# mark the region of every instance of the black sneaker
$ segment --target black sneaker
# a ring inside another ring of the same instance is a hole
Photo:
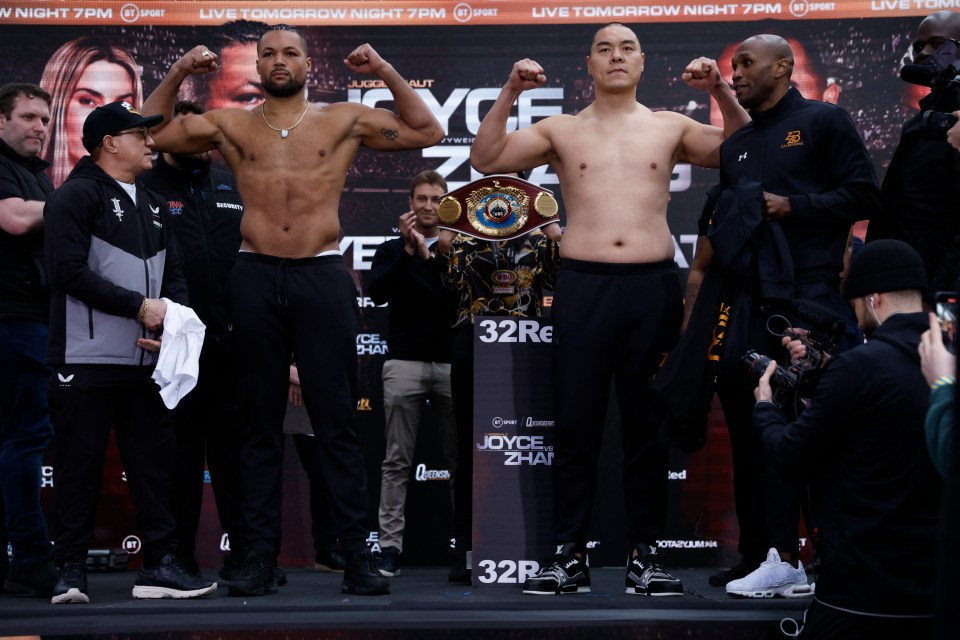
[[[38,562],[19,565],[12,565],[9,569],[3,584],[5,591],[33,596],[50,597],[59,578],[59,571],[52,561],[47,560]]]
[[[132,592],[133,597],[139,599],[152,599],[169,598],[182,599],[203,597],[212,593],[217,589],[217,583],[189,573],[172,555],[168,554],[162,558],[159,566],[153,569],[139,568]]]
[[[176,556],[175,562],[186,572],[191,575],[200,578],[202,578],[201,570],[197,561],[194,556],[190,555],[191,556]]]
[[[326,572],[343,573],[346,567],[346,560],[343,554],[337,549],[333,549],[326,551],[318,551],[315,560],[314,568],[321,572]]]
[[[381,574],[377,567],[376,561],[372,553],[367,548],[358,551],[348,552],[346,556],[346,565],[341,587],[343,593],[358,595],[385,595],[391,593],[388,579]]]
[[[287,574],[285,572],[281,567],[277,566],[275,569],[275,573],[276,581],[278,586],[287,586],[288,582]]]
[[[742,559],[736,565],[728,569],[710,575],[708,581],[711,586],[720,587],[724,587],[731,581],[740,579],[745,577],[754,571],[759,567],[760,562],[752,563],[747,562],[746,559]]]
[[[53,595],[51,599],[51,604],[89,603],[89,598],[87,592],[87,585],[86,572],[84,563],[65,563],[60,569],[57,582],[53,590]]]
[[[638,555],[628,559],[625,582],[627,594],[654,596],[683,596],[683,589],[681,581],[663,570],[657,550],[645,544],[639,544],[636,548]]]
[[[569,543],[560,547],[557,554],[545,562],[543,567],[533,576],[525,581],[523,585],[523,594],[552,595],[574,593],[583,593],[591,591],[589,569],[587,558],[579,558],[574,554],[577,548],[575,544]]]
[[[228,592],[229,596],[260,596],[276,593],[278,588],[276,576],[276,570],[272,556],[269,552],[249,551],[245,556],[240,575],[231,581]]]
[[[379,554],[375,556],[377,568],[381,575],[388,577],[395,577],[400,575],[400,557],[401,553],[396,547],[382,547]]]
[[[226,582],[230,582],[238,578],[242,575],[242,556],[233,552],[229,552],[224,558],[220,569],[218,573],[220,579]]]

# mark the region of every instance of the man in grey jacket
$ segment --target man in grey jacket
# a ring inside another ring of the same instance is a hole
[[[112,424],[136,511],[136,526],[143,543],[143,561],[132,592],[135,598],[189,598],[210,594],[217,585],[186,572],[175,559],[175,523],[171,512],[174,435],[172,423],[151,376],[157,360],[166,308],[165,298],[184,305],[187,301],[185,281],[164,198],[133,183],[138,174],[151,168],[152,142],[148,129],[163,119],[159,116],[145,118],[126,102],[114,102],[93,110],[84,123],[83,143],[90,155],[82,158],[61,187],[50,196],[43,211],[47,230],[45,246],[53,290],[48,361],[53,369],[49,389],[50,410],[55,432],[55,510],[59,527],[53,556],[61,571],[52,603],[89,603],[84,565],[92,534],[107,441]]]

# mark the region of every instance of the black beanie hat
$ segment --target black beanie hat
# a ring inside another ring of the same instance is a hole
[[[924,291],[927,287],[927,278],[923,262],[919,254],[908,244],[900,240],[884,239],[871,242],[863,246],[852,259],[843,288],[843,295],[848,300],[864,296],[868,294],[912,290]]]

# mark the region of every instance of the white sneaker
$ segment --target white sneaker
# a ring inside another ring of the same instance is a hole
[[[787,598],[796,598],[809,597],[813,595],[813,591],[807,581],[806,574],[801,562],[800,568],[793,567],[790,563],[782,561],[779,554],[775,548],[771,548],[768,552],[766,560],[762,563],[759,568],[743,578],[729,582],[726,586],[726,593],[732,597],[747,598],[769,598],[777,596]]]

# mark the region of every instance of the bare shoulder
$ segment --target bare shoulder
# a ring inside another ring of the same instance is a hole
[[[576,127],[586,120],[582,117],[583,112],[577,115],[563,114],[556,114],[536,122],[530,126],[546,133],[568,130],[572,127]]]
[[[214,109],[206,112],[198,116],[205,119],[223,130],[233,129],[239,127],[247,127],[253,119],[259,118],[259,107],[251,110],[236,108]]]
[[[650,116],[665,125],[668,124],[684,128],[700,124],[695,120],[683,114],[668,110],[661,111],[651,111]]]

